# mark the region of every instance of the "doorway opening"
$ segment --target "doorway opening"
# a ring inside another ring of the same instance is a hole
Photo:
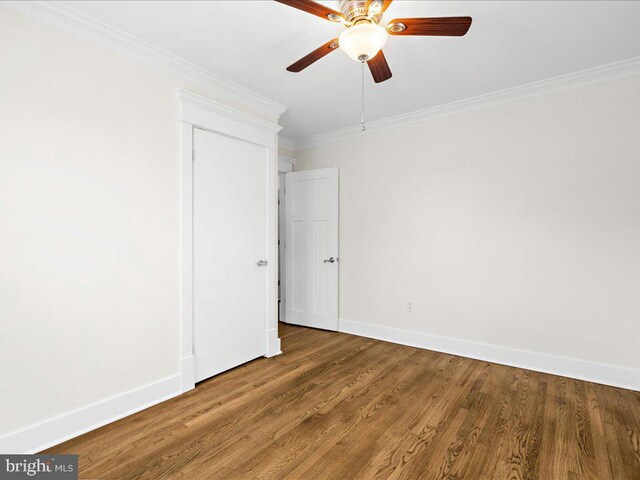
[[[278,249],[278,314],[278,330],[281,331],[280,324],[284,322],[285,315],[284,310],[284,284],[285,258],[284,243],[286,238],[285,207],[285,197],[284,193],[285,185],[285,174],[293,171],[293,165],[297,162],[294,158],[282,155],[278,155],[278,237],[277,241]]]

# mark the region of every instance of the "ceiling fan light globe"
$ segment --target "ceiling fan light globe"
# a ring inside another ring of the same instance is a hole
[[[362,58],[371,59],[384,47],[387,41],[388,35],[385,29],[376,24],[370,23],[360,23],[349,28],[342,32],[339,38],[339,46],[349,57],[356,61],[361,62]]]

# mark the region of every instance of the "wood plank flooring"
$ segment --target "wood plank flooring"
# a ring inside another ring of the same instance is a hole
[[[262,358],[201,383],[193,391],[47,450],[47,453],[75,453],[80,455],[80,479],[323,479],[448,479],[636,480],[640,479],[640,393],[332,332],[281,325],[283,355],[270,359]]]

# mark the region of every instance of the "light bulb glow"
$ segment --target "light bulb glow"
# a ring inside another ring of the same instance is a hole
[[[360,23],[349,28],[342,32],[339,38],[339,46],[348,56],[357,61],[368,60],[373,58],[383,48],[387,41],[388,35],[385,29],[373,23]]]
[[[368,10],[370,15],[374,15],[378,13],[382,10],[382,2],[379,0],[377,0],[370,3],[369,10]]]

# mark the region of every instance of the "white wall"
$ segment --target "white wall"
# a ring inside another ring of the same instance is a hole
[[[205,93],[159,70],[0,8],[0,393],[0,445],[4,450],[37,447],[34,442],[56,440],[48,437],[73,428],[88,428],[98,412],[101,421],[131,407],[126,401],[149,402],[180,387],[180,382],[161,383],[179,374],[180,338],[179,295],[180,122],[179,105],[173,89],[180,86]],[[57,424],[51,419],[74,412]],[[26,431],[26,435],[4,437],[16,431]],[[114,400],[127,393],[127,401]],[[160,387],[145,390],[149,383]]]
[[[179,170],[179,113],[172,80],[149,68],[9,12],[0,9],[0,133],[0,318],[2,322],[0,376],[2,395],[1,434],[177,373],[179,352],[178,294]]]
[[[340,167],[340,317],[347,320],[638,369],[640,357],[640,78],[636,78],[546,95],[454,115],[296,152],[296,170],[334,166]],[[414,313],[407,312],[405,301],[414,301]]]
[[[279,137],[278,153],[287,157],[294,157],[294,152],[288,148],[287,147],[287,146],[282,144],[283,139],[282,141]]]

